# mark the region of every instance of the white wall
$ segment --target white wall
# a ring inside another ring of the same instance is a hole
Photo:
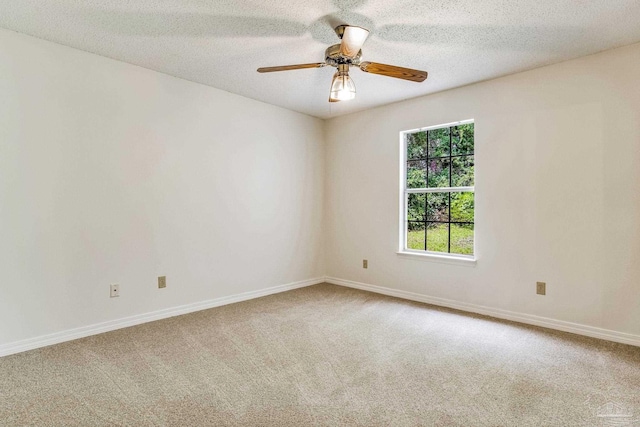
[[[208,87],[0,29],[0,345],[124,317],[327,275],[344,279],[640,335],[640,84],[640,44],[324,122]],[[402,258],[395,254],[398,244],[398,132],[468,118],[476,119],[476,228],[478,264],[472,267]],[[107,291],[110,283],[120,283],[122,297],[110,300]],[[535,281],[548,281],[547,297],[535,296]],[[156,289],[156,276],[168,275],[168,289]],[[363,258],[369,259],[369,270],[360,268]]]
[[[322,276],[324,271],[321,235],[323,178],[323,121],[204,86],[0,29],[0,345],[55,332],[180,305]],[[109,284],[121,284],[121,298],[109,299]],[[158,275],[167,275],[168,287],[159,291],[156,281]]]
[[[541,316],[631,334],[640,334],[640,107],[640,44],[334,119],[328,121],[325,188],[327,274],[333,277],[531,315]],[[471,267],[398,257],[399,131],[475,118],[476,140],[476,234],[477,266]],[[535,295],[535,281],[547,281],[547,296]],[[364,258],[369,259],[369,270],[361,267]]]

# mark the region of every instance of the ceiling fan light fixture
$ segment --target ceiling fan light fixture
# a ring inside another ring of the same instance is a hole
[[[369,34],[369,31],[363,28],[355,26],[341,26],[342,31],[340,51],[343,56],[347,58],[354,58],[359,52],[366,40]]]
[[[356,92],[355,84],[348,73],[348,65],[345,70],[341,69],[334,75],[331,86],[330,95],[330,101],[347,101],[355,98]]]

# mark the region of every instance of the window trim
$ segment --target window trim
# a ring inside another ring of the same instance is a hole
[[[407,248],[407,230],[408,194],[415,193],[448,192],[474,192],[475,199],[475,181],[473,187],[451,187],[429,188],[406,188],[407,170],[407,134],[455,126],[463,124],[474,123],[474,119],[467,119],[465,120],[402,131],[399,134],[399,150],[400,168],[399,179],[399,248],[397,252],[398,256],[408,256],[418,259],[440,261],[450,263],[475,264],[477,260],[476,251],[476,234],[474,225],[474,248],[473,255],[469,255],[421,250],[411,249]],[[474,163],[475,161],[476,148],[474,145]]]

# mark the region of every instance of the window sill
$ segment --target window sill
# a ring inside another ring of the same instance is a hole
[[[418,260],[438,262],[450,264],[464,265],[474,267],[478,260],[474,257],[455,256],[447,255],[441,255],[433,253],[414,252],[408,251],[398,251],[397,255],[401,257]]]

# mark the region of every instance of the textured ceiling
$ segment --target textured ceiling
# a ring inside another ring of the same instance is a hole
[[[548,64],[640,41],[640,0],[245,0],[0,0],[0,27],[123,61],[322,118],[332,117]],[[332,28],[341,23],[362,26],[372,31],[363,49],[363,60],[427,70],[430,77],[422,84],[364,73],[354,68],[351,74],[357,87],[357,98],[353,101],[331,104],[327,102],[333,68],[310,69],[258,75],[258,67],[323,61],[325,47],[339,41]]]

